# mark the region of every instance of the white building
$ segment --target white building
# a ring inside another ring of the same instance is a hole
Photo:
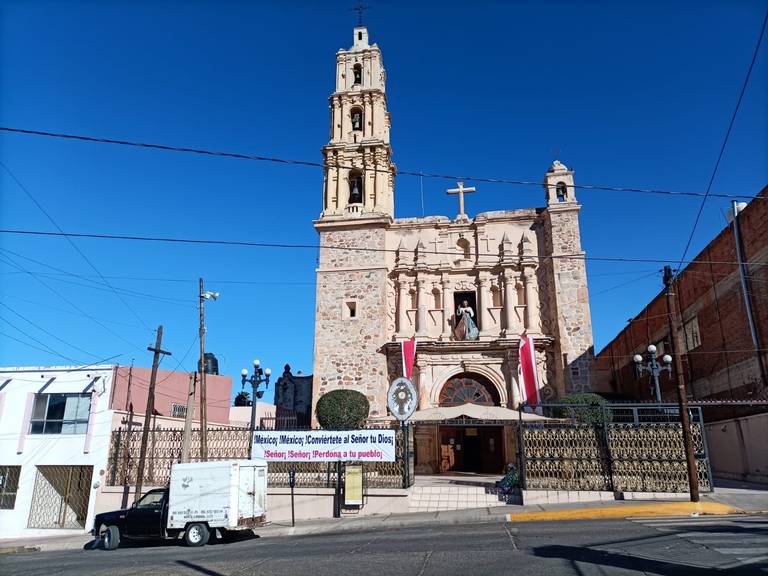
[[[53,530],[59,533],[88,531],[92,525],[98,488],[104,482],[112,422],[110,399],[113,382],[114,367],[101,365],[86,367],[46,367],[0,368],[0,538],[48,535]]]

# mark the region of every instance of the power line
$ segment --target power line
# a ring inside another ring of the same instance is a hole
[[[337,250],[352,252],[376,252],[397,254],[398,249],[377,248],[361,246],[343,246],[291,243],[277,243],[225,240],[149,236],[61,232],[9,229],[0,229],[0,234],[11,234],[50,237],[68,236],[82,238],[186,244],[247,247],[281,249],[316,249]],[[530,259],[547,260],[559,259],[610,262],[638,262],[658,264],[666,264],[678,262],[674,259],[595,256],[588,256],[581,254],[531,255]],[[702,264],[740,264],[736,261],[689,260],[684,262]],[[456,252],[430,251],[429,254],[452,256],[456,256]],[[499,253],[478,253],[478,257],[498,258]],[[767,263],[750,263],[754,266],[761,265],[768,265]]]
[[[0,261],[1,261],[24,272],[32,277],[43,286],[63,300],[73,308],[111,334],[139,351],[144,352],[141,348],[132,343],[119,334],[108,327],[86,312],[62,294],[43,281],[34,274],[19,264],[11,261],[5,257],[0,257]]]
[[[0,321],[4,322],[28,338],[36,342],[42,346],[47,349],[47,353],[55,355],[65,359],[76,364],[82,363],[70,357],[63,354],[52,348],[48,345],[25,331],[12,323],[4,317],[0,316]]]
[[[67,238],[68,242],[72,247],[86,262],[101,278],[123,304],[140,322],[148,331],[152,331],[144,321],[136,312],[106,280],[98,269],[79,247],[73,242],[71,238]],[[17,185],[32,201],[36,206],[59,231],[64,232],[58,224],[48,212],[29,190],[8,167],[7,165],[0,160],[0,164]]]
[[[762,25],[748,70],[743,82],[737,102],[732,114],[712,173],[697,213],[694,224],[685,247],[683,254],[677,267],[678,273],[686,257],[702,214],[706,202],[709,196],[716,196],[709,193],[716,176],[742,101],[753,69],[756,61],[768,21],[768,10],[766,10]]]
[[[124,146],[209,156],[319,168],[326,168],[322,162],[291,159],[260,155],[167,145],[89,136],[0,126],[0,131],[12,133]],[[758,196],[743,194],[717,194],[701,192],[675,191],[653,188],[625,187],[588,184],[573,184],[572,187],[587,190],[592,190],[676,196],[711,197],[742,199],[765,199]],[[507,178],[495,178],[455,174],[447,174],[419,171],[397,170],[394,176],[403,176],[426,177],[435,179],[473,181],[477,182],[542,187],[542,181]],[[391,173],[389,168],[365,167],[366,171],[372,172]],[[334,164],[334,168],[355,169],[354,165]]]
[[[99,356],[88,351],[62,339],[38,324],[28,318],[1,301],[0,305],[15,315],[34,327],[69,347],[73,348],[90,356],[98,358]]]

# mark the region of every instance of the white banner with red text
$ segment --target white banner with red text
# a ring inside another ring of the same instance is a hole
[[[395,462],[395,430],[385,430],[361,429],[344,431],[311,430],[303,431],[254,431],[252,458],[264,459],[269,462],[300,462],[363,461]]]

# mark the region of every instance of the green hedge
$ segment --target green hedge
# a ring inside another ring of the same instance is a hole
[[[573,417],[580,423],[595,425],[601,425],[611,422],[612,418],[611,410],[603,407],[608,403],[603,397],[593,393],[572,393],[564,397],[560,402],[567,404],[585,404],[591,407],[565,408],[560,408],[558,416],[562,418],[569,418]]]
[[[357,391],[345,389],[330,391],[319,398],[316,407],[316,415],[321,428],[329,430],[345,430],[361,428],[368,417],[370,408],[369,401],[365,395]]]

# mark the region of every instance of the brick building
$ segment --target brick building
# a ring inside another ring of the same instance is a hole
[[[757,346],[753,343],[739,271],[733,223],[725,227],[685,268],[678,277],[676,296],[684,327],[685,352],[683,360],[688,396],[694,400],[768,400],[768,311],[768,185],[760,192],[759,197],[739,210],[738,221],[746,270],[745,279],[752,306]],[[662,290],[596,357],[596,391],[614,393],[640,400],[652,400],[648,376],[637,377],[631,357],[644,353],[648,344],[656,344],[659,356],[670,352],[665,298]],[[706,415],[709,422],[708,433],[715,471],[730,477],[768,482],[768,457],[758,458],[755,451],[765,452],[763,443],[768,434],[768,414],[759,414],[764,408],[754,407],[737,411],[732,408],[707,409]],[[663,401],[676,401],[676,391],[667,374],[662,374],[660,384]]]

